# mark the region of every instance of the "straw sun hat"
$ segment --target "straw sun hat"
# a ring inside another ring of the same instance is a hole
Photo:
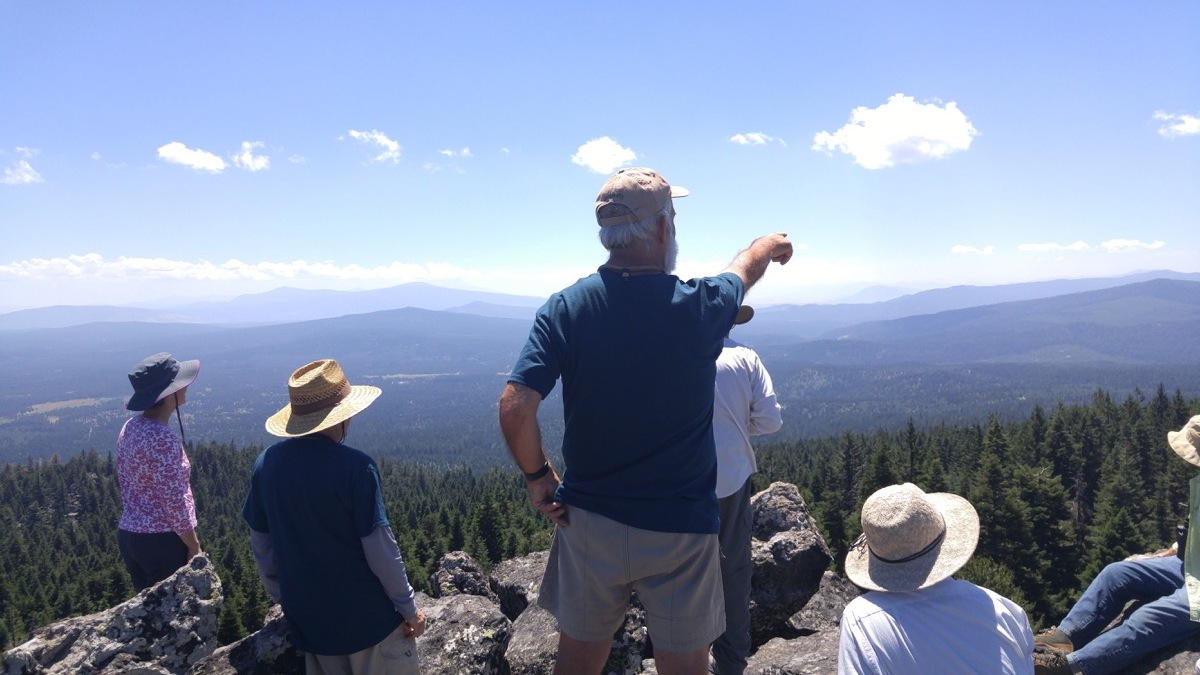
[[[1173,431],[1168,432],[1168,442],[1171,447],[1179,456],[1192,465],[1200,466],[1200,414],[1191,418],[1179,432]]]
[[[928,587],[952,575],[970,559],[977,544],[979,533],[979,519],[975,509],[966,499],[950,493],[926,493],[911,483],[881,488],[864,502],[861,518],[863,534],[852,546],[846,560],[846,575],[855,584],[865,589],[896,592],[913,591]]]
[[[331,358],[312,362],[296,370],[289,379],[288,388],[290,403],[266,420],[265,429],[272,435],[283,437],[297,437],[317,432],[339,424],[365,409],[380,395],[381,390],[373,386],[350,385],[339,364]]]

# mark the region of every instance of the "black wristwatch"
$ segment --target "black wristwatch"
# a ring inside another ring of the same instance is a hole
[[[526,478],[526,480],[532,482],[540,479],[549,473],[551,469],[549,462],[547,460],[536,472],[523,472]]]

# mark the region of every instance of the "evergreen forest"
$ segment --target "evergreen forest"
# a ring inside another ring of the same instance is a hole
[[[910,420],[904,429],[774,442],[767,436],[759,446],[756,491],[777,480],[797,484],[833,553],[838,573],[847,548],[860,532],[858,516],[863,500],[879,487],[910,480],[928,491],[949,491],[968,497],[981,517],[981,534],[975,557],[959,574],[1011,598],[1026,608],[1035,630],[1057,622],[1088,582],[1107,562],[1169,546],[1187,511],[1188,481],[1197,471],[1173,455],[1165,436],[1200,411],[1200,402],[1160,388],[1150,397],[1137,390],[1121,402],[1098,389],[1087,405],[1036,406],[1025,419],[1005,422],[998,415],[972,424],[919,426]],[[112,455],[89,450],[72,456],[9,464],[0,469],[0,650],[22,643],[36,629],[64,617],[94,612],[122,602],[134,593],[117,551],[116,526],[122,508]],[[517,470],[404,462],[391,458],[379,460],[386,507],[414,587],[429,593],[429,574],[440,555],[464,549],[485,566],[548,547],[552,528],[531,506]],[[259,628],[269,602],[260,585],[240,513],[253,462],[262,447],[207,442],[189,447],[201,545],[216,564],[227,598],[219,620],[219,640],[225,645]]]

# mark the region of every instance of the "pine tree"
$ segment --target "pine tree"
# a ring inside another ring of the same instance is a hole
[[[880,437],[876,439],[875,447],[867,461],[861,478],[859,492],[862,502],[880,488],[897,484],[897,477],[886,438]],[[856,504],[856,510],[861,510],[862,503]]]
[[[1107,563],[1147,551],[1147,540],[1143,528],[1146,520],[1145,497],[1141,478],[1137,470],[1136,458],[1132,457],[1127,441],[1120,440],[1105,460],[1101,469],[1102,483],[1097,495],[1095,524],[1087,536],[1088,543],[1086,561],[1081,578],[1096,575]]]

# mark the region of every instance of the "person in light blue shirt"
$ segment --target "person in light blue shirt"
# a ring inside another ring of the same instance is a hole
[[[846,577],[868,592],[847,604],[841,619],[838,671],[840,675],[1027,675],[1033,673],[1033,636],[1025,611],[1012,601],[988,589],[951,576],[971,558],[979,537],[979,517],[968,500],[949,493],[926,493],[911,483],[881,488],[865,501],[861,516],[863,534],[854,543],[846,557]]]

